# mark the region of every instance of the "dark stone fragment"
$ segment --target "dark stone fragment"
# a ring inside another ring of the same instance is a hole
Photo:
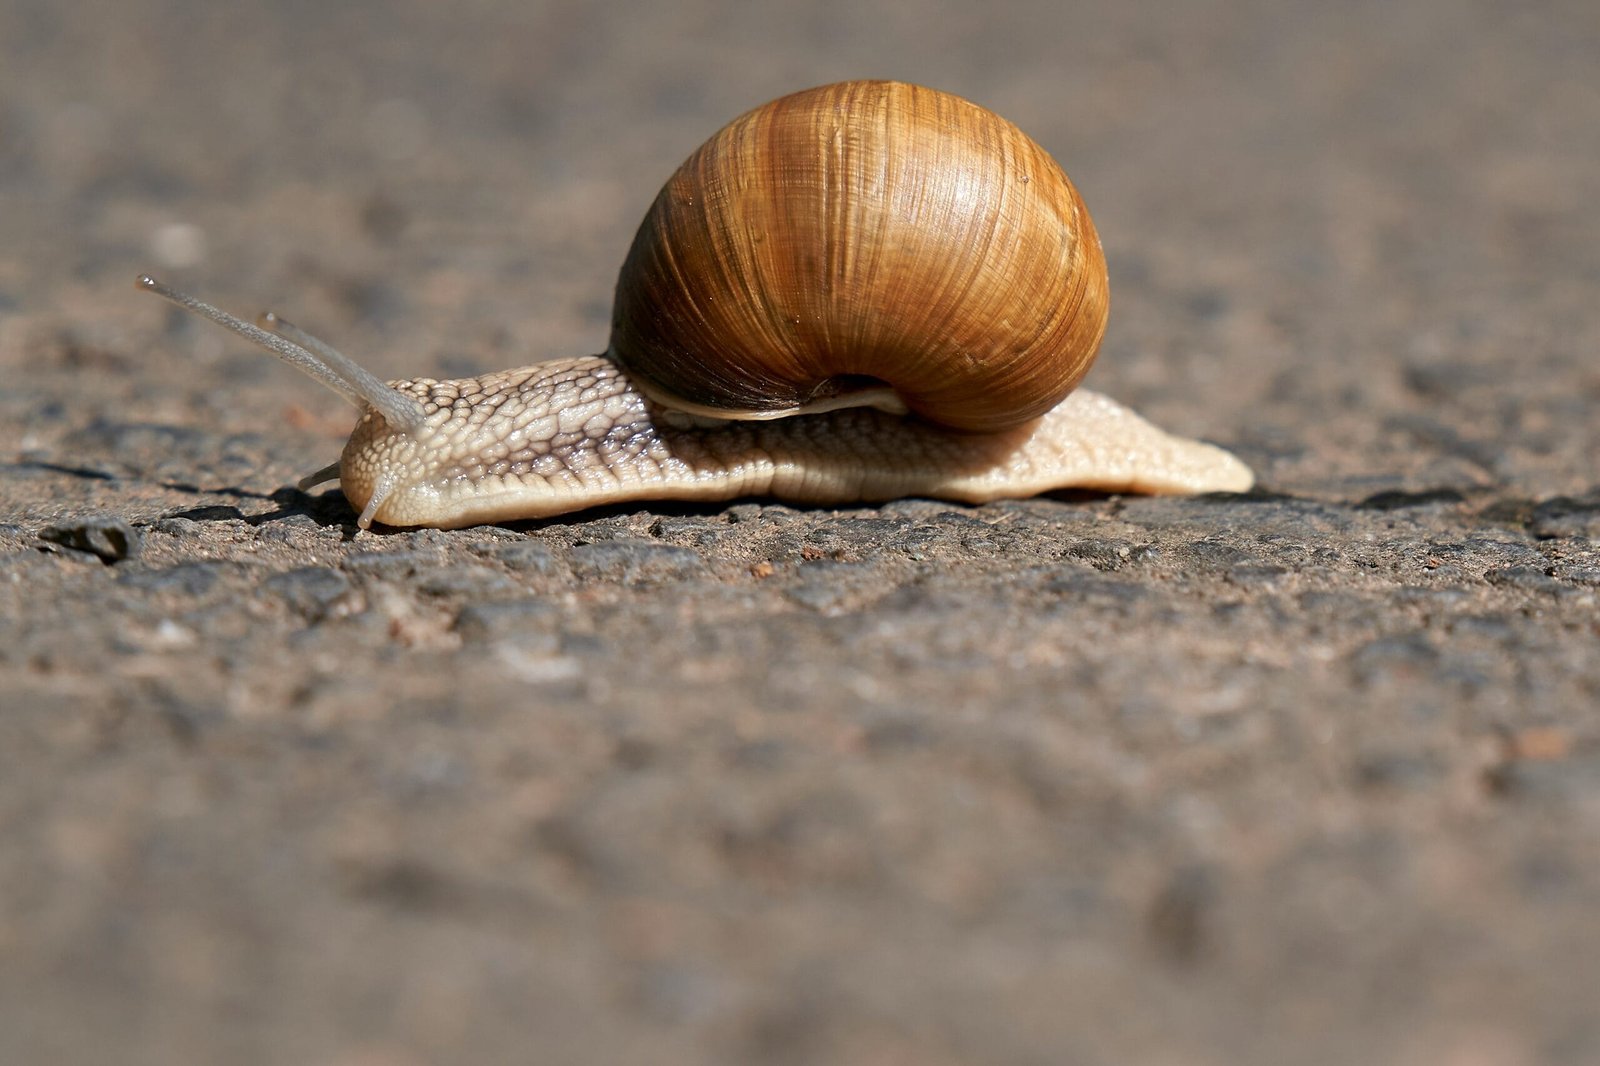
[[[603,660],[612,650],[601,636],[591,634],[566,632],[558,634],[557,649],[562,654],[590,660]]]
[[[1201,960],[1209,945],[1211,916],[1215,907],[1217,890],[1214,875],[1205,867],[1187,866],[1175,870],[1152,901],[1146,915],[1146,931],[1156,949],[1174,964],[1191,965]]]
[[[1054,576],[1044,586],[1047,591],[1054,592],[1075,603],[1107,605],[1134,603],[1146,597],[1147,591],[1143,586],[1134,582],[1107,578],[1097,572],[1069,571]]]
[[[785,741],[772,738],[741,742],[729,750],[726,757],[729,764],[742,769],[760,771],[776,771],[789,762],[793,753],[793,746]]]
[[[516,587],[509,578],[493,568],[481,565],[466,564],[422,572],[417,578],[416,587],[419,592],[432,596],[484,597],[507,593]]]
[[[872,566],[824,560],[802,564],[795,584],[785,590],[785,595],[795,603],[819,612],[830,613],[844,609],[860,597],[864,583],[876,572]]]
[[[949,530],[930,525],[920,525],[897,539],[897,546],[915,559],[924,559],[930,551],[943,547],[956,548],[956,538],[952,537]],[[985,536],[960,537],[960,545],[979,555],[992,554],[993,544]]]
[[[173,516],[160,519],[151,527],[156,531],[163,534],[179,538],[187,538],[197,536],[203,532],[203,527],[197,522],[187,517]]]
[[[513,570],[543,574],[547,574],[559,568],[559,562],[547,544],[535,541],[525,541],[489,547],[485,554]]]
[[[1256,585],[1271,584],[1288,572],[1282,567],[1270,564],[1255,564],[1232,567],[1226,572],[1226,579],[1231,583],[1237,585]]]
[[[1471,388],[1496,385],[1501,382],[1493,368],[1467,362],[1457,361],[1437,363],[1411,363],[1402,369],[1402,380],[1406,387],[1421,396],[1432,398],[1450,396]]]
[[[1357,784],[1366,788],[1414,789],[1428,787],[1440,779],[1443,771],[1437,760],[1422,754],[1402,752],[1383,752],[1364,755],[1355,763],[1354,774]]]
[[[649,530],[650,536],[665,539],[692,539],[700,543],[710,543],[720,536],[725,524],[718,516],[671,516],[659,518],[651,524]]]
[[[1223,290],[1209,288],[1193,291],[1184,298],[1184,305],[1193,316],[1206,320],[1214,320],[1223,317],[1229,310],[1231,302],[1227,293]]]
[[[1600,795],[1600,759],[1590,755],[1558,759],[1511,759],[1491,765],[1484,773],[1484,783],[1491,793],[1511,798],[1558,802],[1577,802],[1592,803],[1595,797]]]
[[[1220,567],[1234,567],[1258,562],[1255,556],[1233,545],[1221,541],[1199,540],[1189,545],[1189,550],[1200,562]]]
[[[1449,624],[1449,631],[1454,634],[1464,636],[1480,636],[1497,640],[1507,640],[1516,634],[1516,626],[1512,619],[1505,615],[1468,615],[1453,620]]]
[[[157,724],[176,743],[185,747],[191,746],[200,739],[205,731],[226,717],[220,708],[203,703],[192,703],[181,690],[181,686],[169,681],[151,679],[127,694],[129,709]]]
[[[391,552],[364,552],[353,554],[343,561],[343,568],[351,573],[366,574],[388,578],[409,576],[438,562],[437,552],[403,550]]]
[[[1568,897],[1572,891],[1581,887],[1584,879],[1581,869],[1571,857],[1561,852],[1534,852],[1524,857],[1518,862],[1516,869],[1517,880],[1524,889],[1535,897],[1553,901]]]
[[[121,577],[121,584],[125,587],[145,592],[174,594],[193,597],[202,595],[211,589],[224,569],[223,564],[206,562],[182,563],[166,569],[131,572]]]
[[[780,504],[765,504],[760,507],[759,520],[764,523],[769,523],[784,526],[794,523],[802,517],[801,513],[786,505]]]
[[[937,739],[921,719],[908,716],[887,717],[866,726],[862,740],[866,749],[876,754],[885,754],[897,751],[913,750],[929,748]]]
[[[1535,506],[1527,522],[1529,532],[1542,539],[1577,537],[1600,538],[1600,489],[1581,498],[1559,497],[1544,501]]]
[[[1516,497],[1505,497],[1494,500],[1485,506],[1478,512],[1480,517],[1486,521],[1517,526],[1526,525],[1531,519],[1536,505],[1532,500]]]
[[[690,549],[643,539],[621,539],[574,546],[570,555],[573,570],[582,577],[615,579],[625,583],[685,576],[704,569],[704,561],[698,553]]]
[[[1357,650],[1351,655],[1351,663],[1364,680],[1372,680],[1381,675],[1391,673],[1403,673],[1431,669],[1438,659],[1438,651],[1420,633],[1372,640]]]
[[[463,608],[457,616],[454,628],[465,640],[482,640],[510,633],[522,633],[531,630],[542,632],[551,628],[551,620],[559,616],[559,611],[553,604],[541,599],[520,599],[490,603],[471,604]]]
[[[186,520],[193,523],[210,522],[245,521],[244,513],[238,507],[229,505],[214,505],[191,508],[168,515],[168,519]]]
[[[895,517],[872,517],[868,518],[837,518],[822,524],[805,535],[802,553],[810,558],[829,556],[839,559],[856,559],[880,554],[886,550],[899,547],[904,534],[911,526],[907,519]]]
[[[1492,567],[1504,567],[1516,565],[1533,568],[1542,571],[1548,563],[1543,552],[1530,544],[1507,541],[1484,537],[1467,537],[1464,545],[1468,559],[1477,556],[1482,563]]]
[[[457,885],[433,865],[418,859],[398,856],[369,862],[348,862],[344,869],[344,888],[354,896],[408,911],[432,911],[449,910],[460,906],[464,901]]]
[[[316,535],[323,525],[309,514],[301,512],[284,515],[258,525],[256,535],[262,542],[292,545],[304,543],[306,538]]]
[[[1082,538],[1066,545],[1062,552],[1064,558],[1080,559],[1100,570],[1113,571],[1120,569],[1126,562],[1131,550],[1129,543],[1123,540],[1094,538]]]
[[[394,199],[380,193],[375,193],[367,198],[360,208],[359,219],[363,232],[379,243],[392,244],[407,226],[409,219],[406,209]]]
[[[648,768],[658,761],[661,753],[658,745],[647,739],[636,737],[625,737],[618,740],[612,752],[614,762],[625,770],[640,770]]]
[[[295,613],[308,618],[319,618],[324,615],[329,605],[347,592],[351,587],[348,579],[336,570],[324,567],[307,567],[272,576],[265,581],[262,586],[267,592],[280,598]]]
[[[1485,579],[1494,585],[1534,591],[1554,591],[1561,587],[1559,583],[1542,569],[1528,566],[1509,566],[1488,571],[1485,575]]]
[[[1392,511],[1413,508],[1456,505],[1465,502],[1464,494],[1454,489],[1443,488],[1411,492],[1395,490],[1383,491],[1370,495],[1355,505],[1358,510]]]
[[[116,516],[91,516],[43,528],[38,535],[41,539],[76,551],[90,554],[109,564],[137,557],[142,547],[142,537],[138,530],[124,519]]]
[[[970,513],[945,509],[940,511],[932,516],[932,521],[942,525],[962,529],[988,531],[994,529],[994,524],[976,517]]]
[[[913,497],[883,502],[878,509],[883,516],[909,519],[915,521],[925,521],[942,512],[948,512],[950,505],[945,502]]]
[[[1358,617],[1368,612],[1371,606],[1370,600],[1358,593],[1340,590],[1335,591],[1312,589],[1300,593],[1296,599],[1298,606],[1307,613],[1320,615]]]

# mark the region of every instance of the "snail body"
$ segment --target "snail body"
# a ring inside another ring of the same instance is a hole
[[[396,432],[381,415],[368,412],[357,426],[337,467],[341,485],[365,525],[375,518],[389,525],[454,527],[545,516],[602,504],[661,499],[717,501],[757,495],[810,504],[834,504],[921,495],[972,503],[1030,495],[1066,486],[1112,492],[1187,493],[1249,488],[1249,471],[1216,447],[1170,436],[1119,404],[1089,390],[1077,390],[1040,418],[1017,428],[984,434],[964,433],[864,406],[777,420],[714,421],[669,410],[647,398],[615,363],[600,356],[551,362],[466,380],[401,382],[394,386],[425,406],[428,430],[422,435]]]
[[[338,463],[301,482],[302,489],[337,477],[364,530],[372,523],[446,528],[559,514],[601,504],[654,499],[715,500],[764,495],[801,503],[834,504],[922,494],[972,503],[1063,488],[1162,493],[1244,491],[1254,480],[1248,468],[1220,448],[1170,436],[1104,396],[1074,389],[1094,359],[1107,319],[1106,271],[1098,237],[1074,187],[1053,160],[1012,124],[955,96],[893,82],[848,82],[787,96],[741,116],[711,138],[668,181],[645,217],[620,273],[607,355],[558,360],[469,379],[382,382],[337,351],[270,314],[261,329],[142,275],[139,284],[260,344],[352,400],[363,413]]]

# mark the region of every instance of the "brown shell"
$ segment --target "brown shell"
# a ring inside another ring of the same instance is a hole
[[[740,116],[700,147],[667,182],[644,219],[618,277],[610,353],[659,402],[725,417],[769,417],[842,403],[829,397],[887,383],[911,411],[955,429],[995,430],[1021,424],[1058,404],[1088,370],[1105,329],[1109,294],[1103,252],[1087,210],[1061,167],[1011,122],[956,96],[899,82],[851,81],[794,93]]]

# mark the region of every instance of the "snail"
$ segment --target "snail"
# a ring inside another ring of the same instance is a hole
[[[606,355],[557,360],[468,379],[384,382],[334,349],[269,312],[255,326],[143,274],[138,284],[265,347],[349,399],[362,414],[338,462],[300,481],[302,491],[337,478],[359,525],[455,527],[548,516],[608,503],[662,499],[713,501],[759,495],[808,504],[836,504],[920,495],[973,503],[1064,488],[1155,493],[1241,492],[1254,482],[1249,468],[1221,448],[1168,435],[1107,397],[1075,388],[1096,355],[1107,320],[1107,273],[1099,238],[1077,191],[1054,160],[1012,123],[955,95],[895,82],[854,80],[795,93],[748,112],[712,136],[669,178],[638,230],[617,282],[610,343]]]

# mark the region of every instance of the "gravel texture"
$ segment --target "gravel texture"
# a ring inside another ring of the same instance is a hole
[[[434,1063],[1241,1064],[1511,1066],[1600,1060],[1600,211],[1600,6],[1463,2],[1107,4],[822,3],[212,5],[0,3],[0,1062],[405,1065]],[[695,144],[738,111],[802,85],[865,74],[927,82],[997,108],[1057,154],[1094,210],[1112,267],[1113,325],[1091,383],[1171,429],[1233,447],[1261,476],[1251,496],[1173,500],[1066,495],[970,508],[923,500],[835,511],[771,505],[623,508],[507,527],[357,534],[343,497],[288,487],[335,456],[354,419],[337,396],[132,287],[146,269],[247,315],[269,305],[391,377],[460,375],[603,348],[614,270],[656,186]]]

